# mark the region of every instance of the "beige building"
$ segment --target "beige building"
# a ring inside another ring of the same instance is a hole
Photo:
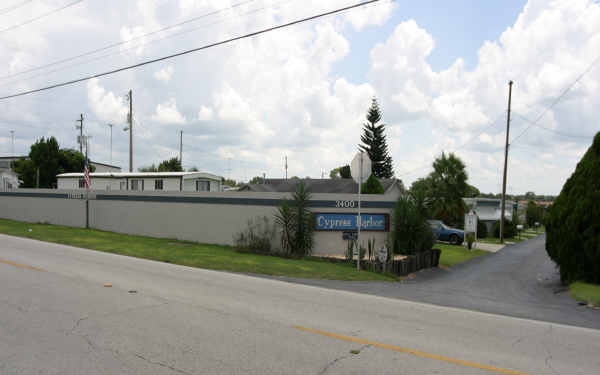
[[[213,174],[201,172],[124,172],[117,173],[104,172],[94,173],[90,173],[90,190],[141,191],[190,191],[217,192],[221,190],[221,177]],[[85,189],[84,177],[83,173],[65,173],[57,176],[57,188],[67,190]]]

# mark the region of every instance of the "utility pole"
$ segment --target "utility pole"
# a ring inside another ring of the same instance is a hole
[[[287,154],[285,157],[285,178],[287,181],[288,177],[288,169]]]
[[[110,163],[112,166],[112,129],[114,125],[109,123],[110,124],[106,124],[110,127]]]
[[[182,138],[183,130],[180,130],[180,146],[179,159],[181,167],[183,168],[182,155]]]
[[[506,181],[507,177],[507,165],[509,142],[509,129],[510,125],[511,103],[511,98],[513,81],[511,80],[509,83],[508,109],[507,116],[507,125],[506,134],[505,153],[504,168],[503,177],[502,194],[501,209],[500,232],[500,243],[504,243],[504,229],[505,207]]]
[[[15,156],[14,147],[14,136],[15,130],[10,130],[11,136],[11,156]]]
[[[83,121],[84,119],[83,114],[80,114],[80,119],[75,121],[80,122],[80,126],[76,126],[76,128],[80,130],[79,142],[80,146],[80,153],[84,154],[83,153]]]
[[[130,145],[129,162],[129,172],[133,172],[133,156],[132,158],[133,150],[133,140],[132,127],[133,123],[132,104],[132,90],[129,90],[129,141]]]

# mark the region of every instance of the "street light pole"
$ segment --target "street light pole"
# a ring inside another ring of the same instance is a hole
[[[114,125],[109,123],[110,124],[106,124],[110,127],[110,163],[112,166],[112,129]]]
[[[15,156],[14,147],[14,136],[15,130],[10,130],[11,136],[11,156]]]

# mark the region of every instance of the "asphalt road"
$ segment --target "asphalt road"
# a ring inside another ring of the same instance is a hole
[[[600,331],[596,330],[470,311],[383,297],[278,281],[270,279],[184,267],[0,235],[0,374],[372,374],[600,374]]]
[[[581,306],[569,296],[568,289],[561,284],[558,270],[545,251],[545,235],[541,235],[533,239],[505,247],[497,252],[473,259],[449,269],[428,269],[415,274],[415,278],[406,280],[401,283],[367,282],[345,282],[326,280],[285,279],[286,281],[388,297],[429,303],[433,304],[558,323],[600,329],[600,311]]]

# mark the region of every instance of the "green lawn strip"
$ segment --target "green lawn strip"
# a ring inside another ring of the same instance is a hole
[[[44,224],[36,224],[0,219],[0,233],[101,251],[188,266],[217,270],[291,277],[361,281],[366,280],[396,281],[393,276],[366,271],[357,272],[350,264],[336,263],[311,259],[289,259],[280,257],[237,252],[233,248],[228,246],[204,244],[168,239],[129,235],[103,231]]]
[[[443,244],[438,243],[434,247],[442,250],[439,262],[440,266],[447,267],[451,267],[455,265],[466,261],[473,258],[487,254],[489,253],[482,250],[474,249],[470,251],[464,247],[455,245]]]
[[[571,296],[578,301],[584,301],[591,304],[595,306],[600,306],[600,285],[596,284],[592,284],[583,282],[576,282],[571,284],[569,288]]]

